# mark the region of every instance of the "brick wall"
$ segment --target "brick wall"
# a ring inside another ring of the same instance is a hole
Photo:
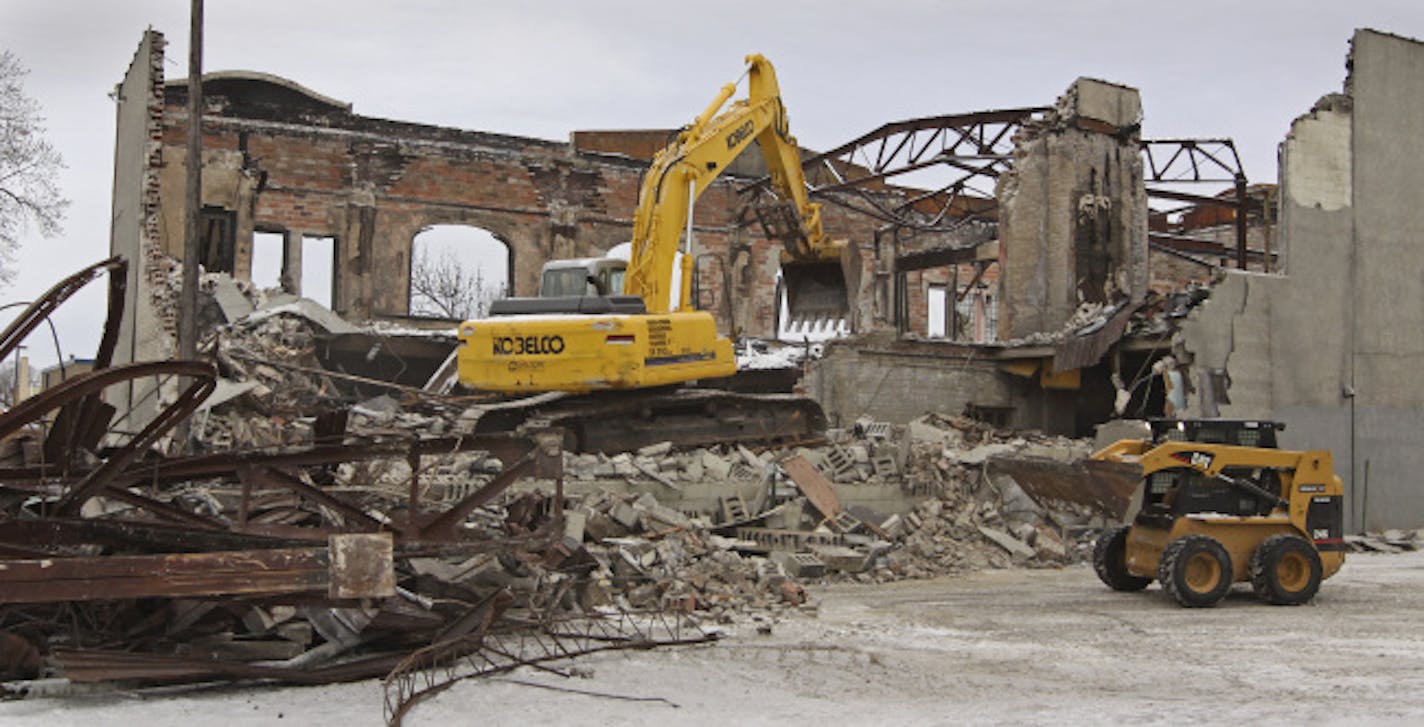
[[[407,314],[411,239],[430,225],[469,225],[487,230],[509,247],[514,294],[533,295],[542,263],[551,258],[595,256],[628,239],[646,162],[618,154],[576,151],[568,144],[361,117],[331,100],[293,94],[294,84],[270,77],[254,77],[205,86],[208,107],[204,122],[204,203],[234,211],[238,218],[235,273],[249,272],[253,230],[335,238],[337,259],[335,308],[344,315],[357,318]],[[749,180],[722,177],[700,197],[696,213],[699,304],[715,313],[723,329],[770,336],[775,320],[775,279],[779,266],[780,244],[764,239],[756,226],[737,226],[743,199],[735,189]],[[165,168],[181,170],[185,140],[185,89],[169,85],[165,98],[162,139]],[[164,248],[174,255],[182,248],[181,174],[164,175]],[[824,226],[830,235],[868,246],[876,222],[841,208],[827,207]],[[871,280],[868,257],[863,280]]]

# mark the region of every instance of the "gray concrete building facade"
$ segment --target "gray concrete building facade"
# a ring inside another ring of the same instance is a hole
[[[1330,449],[1347,488],[1346,516],[1349,529],[1417,528],[1424,522],[1424,393],[1411,376],[1424,368],[1424,311],[1424,208],[1418,197],[1424,186],[1424,42],[1362,29],[1353,36],[1343,93],[1328,94],[1295,122],[1281,148],[1281,235],[1285,265],[1280,276],[1231,272],[1182,331],[1182,347],[1192,355],[1196,372],[1222,368],[1231,379],[1231,404],[1220,407],[1223,417],[1274,417],[1287,423],[1283,447]]]

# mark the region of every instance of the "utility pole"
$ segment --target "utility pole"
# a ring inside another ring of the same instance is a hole
[[[202,46],[203,0],[191,0],[190,21],[190,47],[187,89],[188,103],[187,146],[185,201],[185,223],[182,268],[182,286],[179,299],[178,322],[178,358],[188,360],[196,358],[196,318],[200,248],[201,182],[201,120],[203,104],[202,81]]]
[[[178,309],[178,359],[191,360],[196,358],[197,329],[196,324],[200,245],[202,127],[201,122],[203,106],[202,77],[202,48],[203,0],[191,0],[190,17],[190,45],[188,77],[188,107],[184,242],[182,265],[182,281]],[[186,448],[188,437],[187,419],[178,426],[176,433],[180,448]]]

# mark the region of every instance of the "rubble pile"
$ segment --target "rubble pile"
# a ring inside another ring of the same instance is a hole
[[[207,312],[223,321],[200,346],[206,361],[156,362],[88,373],[0,417],[8,466],[0,484],[0,680],[60,675],[74,682],[258,680],[304,684],[385,676],[391,714],[405,710],[418,693],[416,673],[481,674],[597,650],[697,643],[716,637],[705,626],[811,608],[804,585],[825,580],[886,581],[985,567],[1055,565],[1081,557],[1083,539],[1102,520],[1093,511],[1043,498],[1040,479],[1087,453],[1079,441],[1001,432],[969,419],[926,416],[903,427],[864,419],[808,445],[754,450],[740,444],[679,451],[666,442],[612,455],[563,452],[563,431],[538,428],[477,434],[473,426],[488,407],[478,401],[325,369],[316,352],[355,328],[310,301],[259,300],[229,279],[212,278]],[[144,431],[114,435],[100,394],[130,372],[154,381],[158,411]],[[121,261],[101,265],[121,279]]]
[[[1055,437],[1011,435],[966,418],[946,418],[930,415],[901,428],[866,420],[847,430],[833,432],[826,446],[755,452],[741,446],[675,452],[665,445],[617,455],[565,454],[565,477],[590,493],[569,496],[566,536],[582,542],[599,565],[592,575],[601,594],[625,598],[630,606],[658,605],[708,613],[723,621],[738,612],[785,609],[805,598],[800,584],[830,580],[873,582],[928,577],[984,568],[1057,566],[1086,558],[1092,537],[1106,524],[1105,515],[1081,504],[1032,499],[1010,476],[994,470],[995,458],[1018,457],[1067,462],[1087,455],[1087,443]],[[866,506],[838,504],[856,499],[857,490],[889,487],[914,504],[904,513],[882,513]],[[670,502],[699,486],[716,494],[715,506],[688,515],[662,504],[650,492],[659,490]],[[631,482],[647,486],[641,494],[616,494]]]

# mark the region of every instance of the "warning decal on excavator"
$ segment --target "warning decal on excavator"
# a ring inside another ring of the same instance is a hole
[[[663,318],[649,320],[647,324],[649,353],[654,357],[665,357],[671,355],[672,351],[669,342],[669,337],[672,330],[672,325],[670,320]]]
[[[563,337],[559,335],[552,336],[492,337],[493,356],[514,355],[532,355],[537,354],[556,355],[564,352],[565,344]]]

